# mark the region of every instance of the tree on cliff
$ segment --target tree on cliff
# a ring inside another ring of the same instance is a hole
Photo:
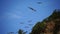
[[[53,34],[57,34],[57,32],[59,32],[60,31],[60,10],[54,10],[53,13],[49,17],[45,18],[42,22],[37,22],[37,24],[32,28],[32,30],[30,34],[41,34],[42,33],[44,34],[44,32],[46,31],[45,29],[46,29],[46,26],[47,28],[52,28],[54,26],[54,30],[52,30]],[[47,26],[53,25],[51,27],[47,27]],[[56,23],[54,24],[54,23]],[[49,32],[47,31],[47,32]],[[49,24],[49,25],[48,24]],[[54,25],[55,25],[55,26]],[[60,33],[59,34],[60,34]]]
[[[19,29],[18,34],[26,34],[26,32],[25,32],[21,29]]]

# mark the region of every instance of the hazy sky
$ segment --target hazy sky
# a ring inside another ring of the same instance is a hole
[[[30,32],[33,26],[39,21],[41,21],[53,13],[53,10],[58,9],[60,9],[60,0],[0,0],[0,4],[1,2],[0,7],[0,34],[7,34],[8,32],[12,32],[16,33],[19,29],[24,29],[22,30],[26,31]],[[27,7],[31,7],[35,9],[37,11],[35,12]],[[43,2],[40,4],[36,3],[38,2]],[[29,26],[29,24],[30,24],[30,25]]]

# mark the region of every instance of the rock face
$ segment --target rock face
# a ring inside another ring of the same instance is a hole
[[[45,19],[41,22],[37,22],[37,23],[33,28],[30,34],[60,34],[60,10],[53,10],[55,11],[51,14],[53,15],[51,15]]]

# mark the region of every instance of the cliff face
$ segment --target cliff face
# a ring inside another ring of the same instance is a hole
[[[51,14],[53,15],[51,15],[45,19],[41,22],[37,22],[37,23],[33,28],[30,34],[60,34],[60,10],[53,10],[55,11]]]

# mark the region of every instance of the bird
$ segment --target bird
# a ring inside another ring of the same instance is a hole
[[[30,22],[32,22],[32,20],[27,21]]]
[[[31,26],[34,24],[27,24]]]
[[[10,32],[7,34],[14,34],[14,32]]]
[[[27,26],[25,26],[25,28],[30,28]]]
[[[31,7],[27,7],[30,9],[34,11],[37,11],[33,8]]]
[[[22,22],[20,22],[20,24],[25,24]]]
[[[42,2],[37,2],[38,4],[42,4]]]

